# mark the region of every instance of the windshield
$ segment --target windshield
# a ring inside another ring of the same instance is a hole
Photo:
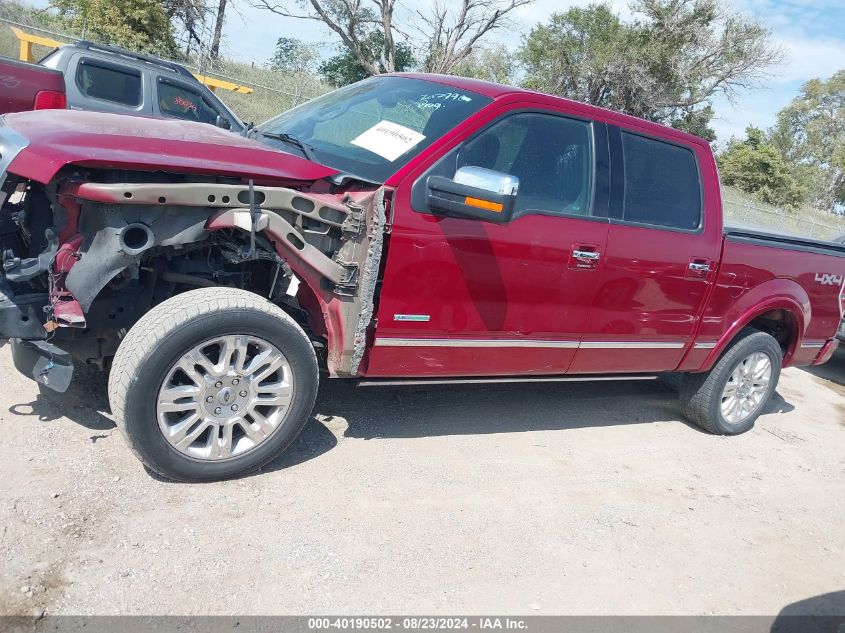
[[[310,153],[318,162],[369,181],[383,182],[441,136],[489,103],[490,99],[474,93],[432,82],[410,78],[381,76],[368,79],[321,96],[268,121],[258,128],[259,140],[288,151],[292,149],[306,155]]]

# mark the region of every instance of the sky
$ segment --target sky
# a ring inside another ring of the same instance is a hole
[[[845,66],[845,2],[837,0],[734,0],[729,3],[732,8],[758,20],[771,29],[774,42],[784,50],[785,60],[765,81],[765,87],[740,95],[733,104],[722,98],[715,99],[716,118],[713,123],[720,146],[732,136],[742,136],[749,123],[765,129],[773,124],[777,113],[797,95],[803,82],[816,77],[826,78]],[[319,22],[282,17],[250,6],[248,0],[237,0],[235,11],[230,12],[224,30],[224,49],[226,56],[259,64],[265,63],[272,53],[276,39],[281,36],[294,37],[319,44],[325,55],[334,54],[336,37]],[[539,22],[544,22],[554,12],[588,4],[588,0],[536,0],[533,4],[520,8],[513,20],[513,28],[495,34],[493,38],[514,48],[520,44],[521,36]],[[631,15],[627,0],[609,0],[614,10],[625,18]],[[288,6],[295,6],[294,2],[288,1]]]

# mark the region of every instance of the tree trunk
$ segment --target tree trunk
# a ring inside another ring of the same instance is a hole
[[[219,52],[227,2],[227,0],[219,0],[214,32],[210,50],[210,57],[215,60],[219,58]]]

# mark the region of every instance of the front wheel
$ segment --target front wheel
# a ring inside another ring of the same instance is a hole
[[[113,413],[131,448],[151,470],[178,481],[207,481],[233,477],[256,470],[282,453],[303,429],[313,406],[318,386],[318,368],[313,348],[305,332],[283,310],[252,292],[229,288],[207,288],[184,293],[165,301],[146,314],[132,327],[116,353],[109,381],[109,397]]]
[[[780,344],[769,334],[747,327],[709,372],[698,374],[687,374],[682,382],[680,396],[683,411],[686,417],[707,431],[721,435],[735,435],[750,430],[775,391],[778,382],[783,358]]]

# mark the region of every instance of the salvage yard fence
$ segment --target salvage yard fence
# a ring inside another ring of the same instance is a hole
[[[791,212],[755,200],[731,187],[722,187],[722,195],[724,212],[727,220],[761,227],[778,232],[827,240],[832,240],[845,234],[845,216],[839,215],[809,207]]]

